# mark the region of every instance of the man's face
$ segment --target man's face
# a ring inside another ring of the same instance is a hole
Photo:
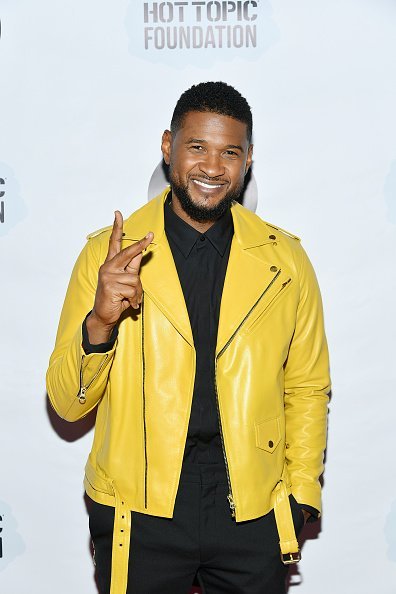
[[[173,137],[169,130],[163,132],[162,149],[165,162],[169,165],[169,175],[173,194],[179,201],[184,211],[193,219],[199,221],[213,221],[220,217],[230,205],[231,201],[239,197],[243,188],[245,175],[250,167],[252,159],[252,147],[247,140],[247,125],[231,117],[209,112],[200,112],[192,111],[185,115],[183,124]]]

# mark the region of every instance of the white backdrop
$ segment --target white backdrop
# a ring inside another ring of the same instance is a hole
[[[257,213],[301,236],[316,269],[322,289],[331,355],[333,385],[324,491],[324,514],[320,525],[306,528],[302,562],[289,590],[296,594],[396,594],[396,579],[395,378],[396,106],[396,0],[261,0],[246,2],[203,2],[200,15],[190,2],[147,3],[146,14],[141,0],[70,0],[0,1],[0,207],[1,351],[0,589],[4,594],[95,594],[82,485],[83,470],[92,437],[92,420],[70,425],[56,419],[46,403],[44,377],[71,268],[88,232],[111,223],[116,207],[128,214],[146,201],[151,176],[160,159],[160,138],[180,93],[196,81],[223,80],[239,88],[251,104],[255,120],[255,177],[258,189]]]

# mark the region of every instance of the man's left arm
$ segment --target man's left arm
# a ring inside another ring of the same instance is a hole
[[[307,509],[304,519],[308,518],[310,509],[321,511],[321,487],[319,478],[323,471],[323,461],[326,442],[328,394],[330,390],[328,351],[324,328],[322,304],[320,293],[315,274],[311,264],[302,247],[300,252],[299,275],[300,297],[297,312],[296,325],[285,368],[285,392],[284,399],[286,426],[286,461],[291,483],[292,494],[303,509]]]

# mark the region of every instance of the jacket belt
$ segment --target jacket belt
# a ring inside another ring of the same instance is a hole
[[[131,528],[131,512],[120,495],[114,481],[110,481],[111,488],[115,503],[115,510],[113,534],[111,578],[111,585],[110,594],[125,594],[127,589]],[[299,547],[295,532],[287,486],[282,478],[277,484],[273,492],[274,510],[279,538],[281,559],[284,564],[297,563],[301,558]],[[106,491],[110,496],[109,481],[103,481],[107,487]]]
[[[111,585],[110,594],[125,594],[127,589],[128,575],[129,550],[130,546],[131,522],[131,513],[118,493],[113,480],[112,484],[115,500],[115,510],[113,534],[112,555],[111,580]]]
[[[290,502],[285,480],[280,480],[276,486],[274,492],[274,512],[278,531],[280,548],[281,559],[284,564],[288,564],[297,563],[301,558],[299,547],[295,532],[294,524],[291,511]]]

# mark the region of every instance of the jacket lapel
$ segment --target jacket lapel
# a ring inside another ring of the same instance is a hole
[[[178,331],[191,346],[194,346],[192,332],[184,297],[171,251],[164,233],[163,240],[158,245],[154,246],[150,252],[145,256],[148,266],[142,261],[141,274],[141,280],[145,292],[164,314]]]
[[[148,248],[142,260],[140,275],[144,291],[152,300],[189,344],[193,346],[193,338],[188,313],[173,257],[164,230],[164,222],[163,205],[170,188],[167,188],[164,192],[137,211],[126,221],[124,227],[125,235],[123,239],[123,247],[144,237],[149,231],[153,231],[154,235],[153,241]]]
[[[262,311],[282,284],[283,278],[282,271],[272,262],[268,262],[256,257],[251,253],[255,250],[243,250],[234,236],[222,295],[216,351],[216,355],[218,355],[248,315],[254,315],[252,310],[259,299],[258,310]],[[254,313],[258,313],[255,308]]]
[[[288,272],[280,270],[280,262],[274,261],[269,254],[266,258],[263,246],[272,244],[274,237],[265,222],[236,203],[231,208],[234,226],[234,233],[222,296],[217,340],[216,355],[221,351],[254,307],[259,299],[259,305],[254,310],[255,314],[262,311],[280,288]],[[154,231],[154,239],[143,258],[140,273],[144,290],[177,330],[191,346],[194,346],[192,332],[184,297],[171,251],[164,230],[163,204],[169,189],[168,187],[162,194],[137,211],[125,222],[124,231],[123,248],[132,241],[136,241],[145,236],[149,230]]]
[[[265,222],[242,207],[238,204],[234,204],[231,210],[233,217],[234,233],[222,296],[216,350],[216,356],[222,351],[247,316],[253,318],[259,313],[263,311],[288,277],[288,271],[281,271],[280,262],[270,256],[274,254],[270,247],[274,237]],[[268,255],[266,251],[266,244],[268,248]]]

